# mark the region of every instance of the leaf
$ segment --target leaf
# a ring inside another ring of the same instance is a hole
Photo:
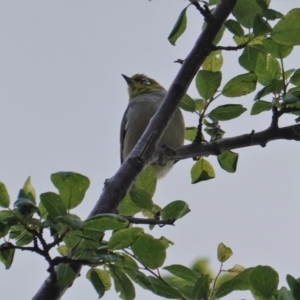
[[[131,246],[131,248],[133,252],[141,262],[149,268],[154,269],[158,268],[162,266],[165,260],[166,256],[166,251],[165,247],[162,242],[152,237],[152,236],[148,234],[144,234],[140,236],[136,239],[136,240]]]
[[[154,204],[150,195],[145,191],[134,186],[130,191],[129,193],[131,201],[137,206],[144,210],[151,211],[153,208]]]
[[[188,7],[185,7],[181,12],[171,32],[168,37],[169,42],[173,45],[175,46],[175,44],[178,38],[183,34],[186,29],[187,23],[186,11]]]
[[[220,298],[225,296],[229,294],[234,291],[249,290],[250,288],[249,276],[254,268],[249,268],[247,269],[246,269],[242,272],[231,279],[225,282],[220,285],[216,292],[216,298]]]
[[[4,183],[0,182],[0,207],[7,208],[9,207],[10,203],[10,198],[5,185]]]
[[[224,88],[223,86],[222,94],[227,97],[239,97],[248,94],[252,92],[256,89],[257,77],[254,73],[245,73],[247,74],[242,74],[237,76],[233,78],[225,84]]]
[[[92,284],[98,294],[99,298],[100,298],[104,295],[105,291],[109,290],[111,287],[111,280],[110,273],[107,271],[102,270],[97,268],[92,268],[87,272],[86,277]]]
[[[290,80],[291,83],[297,86],[300,86],[300,69],[297,69],[292,76]]]
[[[260,64],[266,65],[267,57],[266,52],[265,54],[265,49],[262,45],[258,44],[252,46],[251,45],[247,45],[244,49],[242,54],[239,58],[239,62],[241,66],[247,70],[247,71],[254,72],[256,71],[257,66],[262,65]]]
[[[62,287],[66,287],[72,284],[74,281],[76,277],[76,275],[72,268],[65,264],[59,264],[56,269],[57,279],[58,284]]]
[[[280,79],[281,75],[281,68],[279,63],[277,59],[276,59],[271,56],[267,56],[267,60],[257,66],[255,72],[258,77],[258,81],[263,85],[268,85],[275,79]]]
[[[207,275],[202,275],[197,281],[194,287],[192,292],[194,299],[199,299],[199,300],[203,299],[207,299],[207,297],[209,290],[209,285],[211,280],[209,276],[209,275],[205,274]]]
[[[273,20],[278,19],[283,17],[283,14],[275,10],[271,9],[264,9],[261,13],[261,15],[265,18],[269,20]]]
[[[275,58],[284,58],[288,56],[292,51],[293,50],[293,46],[281,44],[276,42],[271,38],[267,38],[263,40],[263,44],[266,50]]]
[[[78,229],[82,228],[83,224],[83,222],[77,217],[78,218],[73,218],[65,216],[59,216],[55,218],[55,222],[56,221],[60,223],[64,224],[71,227],[73,229]]]
[[[249,275],[249,279],[251,286],[251,291],[256,295],[263,298],[264,299],[269,299],[276,293],[279,281],[279,277],[277,272],[272,268],[268,266],[256,266]]]
[[[125,197],[122,201],[118,208],[118,210],[121,215],[128,216],[132,216],[141,211],[142,209],[132,202],[131,198],[128,192]]]
[[[76,173],[70,172],[59,172],[51,175],[51,180],[56,188],[57,188],[62,201],[67,209],[69,210],[78,206],[82,201],[84,197],[85,193],[89,187],[90,183],[89,179],[85,176]]]
[[[281,287],[280,291],[279,289],[277,300],[294,300],[298,298],[294,298],[292,292],[285,287]]]
[[[201,181],[209,180],[213,178],[215,178],[215,173],[213,168],[211,164],[206,160],[202,158],[200,158],[194,165],[191,170],[192,184],[197,183]]]
[[[134,185],[135,187],[145,191],[146,192],[152,197],[154,194],[156,189],[157,179],[154,169],[152,166],[148,166],[142,173],[135,182]]]
[[[297,280],[292,276],[288,274],[286,277],[286,280],[290,288],[295,299],[296,300],[300,299],[300,282]]]
[[[24,193],[28,196],[30,197],[30,199],[34,200],[34,203],[36,198],[36,193],[34,188],[31,183],[31,177],[29,176],[25,182],[23,188]]]
[[[10,245],[7,243],[5,243],[0,245],[0,261],[4,264],[5,268],[6,269],[10,269],[11,266],[13,261],[15,250],[15,249],[2,250],[8,247]]]
[[[88,229],[94,231],[102,232],[108,230],[117,230],[122,229],[128,226],[129,223],[127,219],[119,215],[106,213],[108,214],[100,214],[88,219],[83,222],[83,228]]]
[[[65,216],[67,213],[66,209],[59,195],[55,193],[51,192],[47,192],[40,195],[41,202],[50,216],[53,218],[55,218],[59,216]]]
[[[244,36],[244,31],[239,22],[235,21],[236,20],[228,19],[224,24],[227,29],[232,33],[237,36],[241,37]]]
[[[122,269],[114,265],[109,264],[109,268],[111,272],[111,275],[114,281],[116,293],[120,293],[119,298],[127,300],[131,300],[135,299],[135,290],[133,285],[131,281],[127,276]]]
[[[263,18],[261,14],[257,14],[254,19],[253,30],[254,35],[257,36],[264,36],[272,31],[272,28],[269,23],[265,20]]]
[[[213,97],[221,83],[222,75],[221,71],[215,72],[203,70],[201,70],[197,73],[196,80],[196,87],[200,95],[206,100],[207,100]]]
[[[195,110],[195,104],[193,100],[189,95],[185,94],[181,101],[179,105],[180,108],[186,111],[190,112],[194,112]]]
[[[127,228],[119,230],[113,233],[108,243],[109,250],[112,251],[119,249],[127,248],[133,244],[137,238],[138,237],[144,233],[144,230],[141,228],[135,227],[133,228]]]
[[[155,277],[151,276],[148,276],[148,278],[151,284],[151,291],[155,294],[168,299],[178,299],[182,298],[181,293],[177,290],[167,285],[160,280]]]
[[[236,172],[237,165],[239,154],[229,150],[230,151],[225,151],[218,155],[218,161],[221,167],[226,171],[232,173]]]
[[[225,121],[233,119],[238,117],[246,111],[247,109],[242,106],[243,105],[235,104],[229,104],[225,105],[222,105],[217,107],[211,111],[208,115],[208,116],[214,120],[223,121]]]
[[[239,23],[243,26],[250,29],[253,25],[254,18],[258,12],[259,13],[260,13],[262,9],[261,8],[255,1],[251,0],[243,0],[241,1],[237,1],[233,11],[233,14],[236,18]]]
[[[272,109],[272,104],[273,103],[262,100],[258,100],[253,104],[250,115],[255,115],[259,114],[264,111],[268,111]]]
[[[14,206],[21,215],[27,218],[32,216],[33,214],[37,209],[35,205],[35,201],[31,200],[32,199],[21,198],[17,200],[16,200],[14,204]]]
[[[297,97],[292,94],[287,94],[283,96],[282,99],[283,100],[282,103],[285,104],[290,104],[295,103],[299,101],[298,97]]]
[[[199,273],[194,271],[193,270],[182,265],[175,264],[173,265],[167,266],[163,268],[175,276],[179,277],[192,284],[193,285],[195,285],[197,281],[197,280],[203,275]]]
[[[271,34],[272,39],[276,42],[286,45],[300,45],[300,37],[299,33],[300,29],[300,8],[297,8],[290,10],[284,18],[283,18],[275,25]]]
[[[179,200],[175,201],[174,201],[165,206],[161,211],[161,216],[162,220],[176,220],[181,218],[185,215],[190,212],[190,210],[188,205],[186,202]]]
[[[148,277],[143,273],[137,269],[132,269],[124,268],[125,271],[133,281],[139,285],[143,288],[148,290],[152,290],[152,286],[151,282],[150,282]]]
[[[195,140],[198,129],[195,127],[186,127],[185,132],[185,139],[192,142]]]
[[[220,68],[221,70],[223,64],[223,60],[222,51],[220,50],[215,50],[217,51],[212,51],[206,58],[202,65],[202,69],[205,70],[215,72],[220,71]]]
[[[218,260],[223,263],[224,262],[228,260],[233,254],[232,250],[223,243],[220,243],[218,246],[218,251],[217,249],[218,255]]]
[[[271,0],[256,0],[256,2],[261,8],[265,9],[269,7],[269,4]]]

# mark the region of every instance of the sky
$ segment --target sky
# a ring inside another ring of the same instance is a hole
[[[1,144],[0,161],[0,181],[5,182],[13,203],[27,177],[31,176],[32,182],[38,194],[56,190],[49,179],[51,174],[60,171],[73,171],[86,175],[92,181],[85,200],[74,212],[85,219],[101,193],[104,181],[115,173],[120,164],[119,153],[119,126],[128,101],[127,88],[121,73],[131,76],[136,73],[145,73],[168,88],[180,68],[174,61],[185,57],[193,46],[203,23],[202,17],[191,7],[188,11],[188,29],[175,47],[166,40],[180,12],[189,3],[183,0],[145,1],[129,0],[99,1],[59,0],[43,1],[31,0],[21,1],[0,1],[0,80],[1,84],[0,95],[1,102],[0,135]],[[299,278],[299,262],[300,243],[298,237],[300,203],[299,194],[298,169],[300,144],[292,141],[276,141],[268,144],[266,148],[254,147],[237,150],[239,157],[237,172],[233,174],[226,173],[218,165],[216,157],[206,158],[215,166],[216,179],[191,185],[190,170],[194,162],[190,159],[178,163],[167,177],[159,181],[154,201],[162,207],[173,200],[185,200],[189,205],[192,212],[173,226],[154,229],[152,233],[155,237],[165,236],[176,244],[167,251],[165,266],[177,263],[189,266],[198,258],[209,258],[214,271],[218,271],[219,265],[216,254],[218,244],[222,242],[231,248],[234,254],[225,264],[224,268],[229,269],[235,264],[251,267],[262,264],[271,266],[280,273],[280,286],[286,285],[285,278],[287,273]],[[1,293],[3,300],[29,299],[33,296],[47,276],[47,265],[43,258],[31,253],[17,252],[11,269],[7,271],[0,265]],[[232,99],[220,97],[216,104],[242,103],[249,110],[234,121],[221,123],[228,137],[265,129],[270,123],[272,113],[266,112],[256,116],[249,116],[255,92],[244,97]],[[63,300],[97,299],[97,295],[92,286],[85,278],[87,268],[83,268],[81,275],[63,297]],[[236,61],[241,52],[224,53],[223,85],[232,77],[245,72]],[[296,0],[273,0],[271,7],[285,13],[298,4]],[[294,48],[294,54],[286,63],[285,69],[298,67],[299,48]],[[197,125],[197,115],[184,113],[186,126]],[[238,292],[225,299],[235,300],[252,298],[248,292]],[[151,293],[137,288],[137,299],[156,299]],[[281,127],[294,124],[294,116],[284,116],[280,122]],[[234,45],[230,34],[226,34],[222,46]],[[199,97],[193,82],[189,90],[189,95],[195,98]],[[115,292],[111,290],[104,299],[117,299]]]

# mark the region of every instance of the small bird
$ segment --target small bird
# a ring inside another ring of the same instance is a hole
[[[157,81],[143,74],[137,74],[131,77],[128,77],[122,74],[128,85],[129,99],[129,103],[122,119],[120,131],[120,139],[121,147],[120,151],[122,163],[132,150],[144,132],[150,120],[156,112],[165,96],[167,92]],[[184,142],[185,129],[184,120],[180,109],[177,110],[161,139],[158,146],[167,145],[171,147],[181,146]],[[169,161],[164,165],[153,164],[157,178],[163,177],[174,166],[174,161]]]

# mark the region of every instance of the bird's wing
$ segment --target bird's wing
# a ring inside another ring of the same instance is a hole
[[[121,165],[123,162],[123,156],[124,140],[126,135],[127,129],[127,113],[130,107],[129,105],[124,113],[121,123],[120,132],[120,155]]]

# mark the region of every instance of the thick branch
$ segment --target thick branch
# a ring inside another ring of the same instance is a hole
[[[215,9],[207,24],[187,58],[185,59],[162,104],[139,141],[129,156],[122,165],[114,176],[107,181],[100,197],[89,216],[90,217],[100,213],[111,212],[115,211],[130,188],[135,180],[145,167],[151,163],[154,159],[153,153],[160,139],[171,120],[182,98],[185,94],[191,82],[199,69],[201,65],[212,50],[212,43],[223,24],[233,9],[237,0],[223,0]],[[67,288],[61,288],[56,284],[52,284],[48,278],[33,298],[33,300],[55,300],[61,298]],[[142,159],[135,159],[141,156],[142,151],[154,132],[156,133],[145,153],[143,153]],[[79,274],[81,268],[81,264],[71,264],[77,274]]]

